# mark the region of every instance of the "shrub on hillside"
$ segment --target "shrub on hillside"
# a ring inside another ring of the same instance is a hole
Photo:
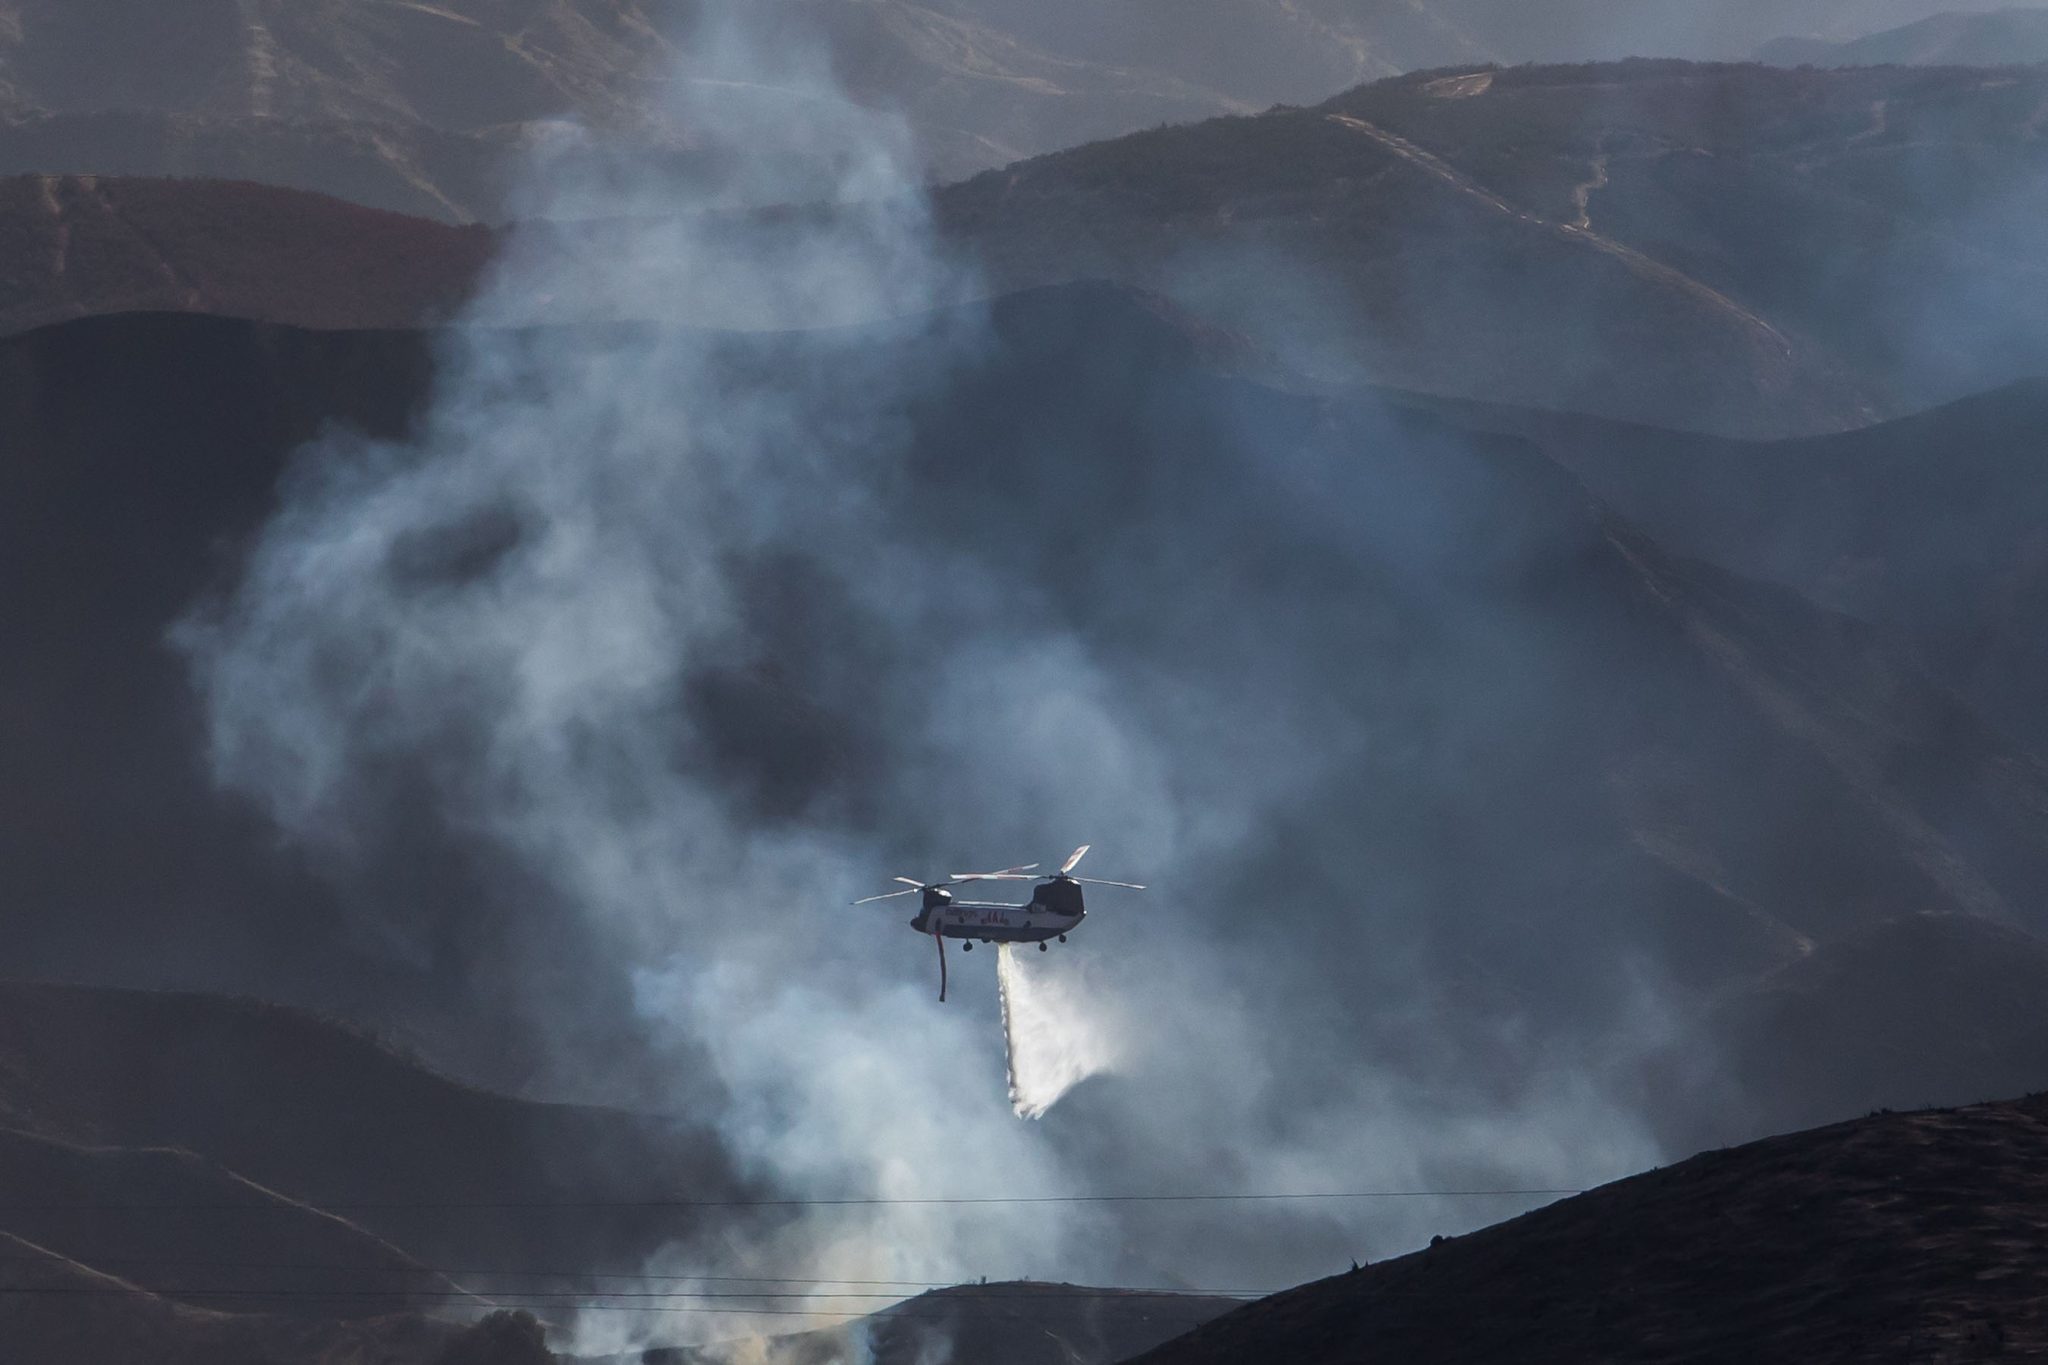
[[[554,1365],[556,1357],[545,1345],[543,1328],[529,1312],[500,1310],[492,1313],[473,1324],[448,1344],[436,1359],[435,1365]]]

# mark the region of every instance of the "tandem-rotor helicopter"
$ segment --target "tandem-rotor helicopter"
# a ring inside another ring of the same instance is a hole
[[[1054,875],[1035,875],[1036,863],[994,872],[953,874],[943,881],[924,883],[908,877],[895,877],[908,888],[854,901],[855,906],[916,894],[922,897],[920,912],[909,924],[916,931],[932,935],[938,947],[941,976],[939,1001],[946,1000],[945,938],[963,939],[962,951],[970,951],[974,942],[991,943],[1036,942],[1043,952],[1051,939],[1061,940],[1086,917],[1081,883],[1137,890],[1147,889],[1139,884],[1071,875],[1092,845],[1084,845],[1074,851]],[[1026,905],[956,901],[949,887],[983,881],[1034,881],[1038,883]]]

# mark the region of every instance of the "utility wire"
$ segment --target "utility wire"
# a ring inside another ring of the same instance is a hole
[[[1552,1188],[1334,1191],[1267,1193],[1183,1193],[1014,1196],[797,1198],[740,1200],[666,1199],[563,1201],[324,1201],[221,1203],[0,1203],[0,1212],[134,1211],[219,1212],[326,1211],[485,1211],[950,1206],[1057,1205],[1137,1203],[1195,1203],[1477,1198],[1561,1197],[1583,1194],[1584,1188]]]
[[[895,1294],[829,1294],[833,1297],[901,1298],[904,1292],[962,1288],[960,1280],[898,1280],[837,1277],[749,1276],[684,1273],[664,1274],[551,1270],[451,1269],[425,1265],[349,1265],[163,1257],[90,1255],[87,1262],[94,1267],[110,1265],[182,1270],[205,1269],[240,1269],[340,1275],[413,1275],[451,1282],[474,1279],[528,1279],[570,1281],[623,1281],[638,1283],[772,1284],[776,1285],[889,1287]],[[1070,1292],[1094,1289],[1120,1295],[1138,1294],[1210,1296],[1263,1295],[1278,1291],[1267,1289],[1196,1289],[1177,1286],[1074,1286]],[[0,1263],[46,1264],[48,1256],[0,1255]],[[765,1290],[749,1292],[733,1291],[737,1297],[781,1297],[782,1291]],[[1041,1291],[1019,1290],[987,1297],[1020,1297]],[[429,1291],[393,1288],[392,1293],[425,1293]],[[584,1292],[602,1296],[613,1291],[593,1289]],[[520,1294],[520,1290],[508,1290],[497,1296]]]
[[[584,1303],[552,1307],[573,1307],[580,1312],[628,1312],[650,1316],[687,1315],[695,1314],[752,1317],[814,1318],[848,1319],[863,1316],[858,1310],[687,1306],[667,1306]],[[0,1287],[0,1299],[15,1297],[149,1297],[176,1299],[202,1296],[194,1293],[106,1287],[67,1286],[63,1287]],[[957,1315],[920,1310],[888,1311],[884,1321],[907,1320],[958,1321]],[[265,1291],[216,1291],[204,1297],[229,1297],[263,1295]],[[307,1297],[288,1291],[276,1291],[266,1296],[282,1298]]]
[[[210,1297],[375,1300],[451,1297],[404,1289],[352,1289],[296,1288],[276,1286],[0,1286],[0,1294],[130,1295],[141,1293],[173,1298]],[[731,1292],[643,1291],[516,1291],[504,1294],[470,1294],[476,1298],[509,1302],[539,1301],[552,1303],[577,1300],[681,1301],[771,1298],[807,1300],[852,1299],[906,1302],[902,1295],[871,1293],[797,1292],[758,1294]],[[1086,1289],[977,1293],[965,1288],[945,1294],[945,1302],[968,1301],[994,1302],[1157,1299],[1168,1295],[1099,1287]],[[1266,1296],[1262,1291],[1190,1291],[1179,1297],[1248,1299]]]
[[[584,1270],[445,1269],[421,1264],[348,1265],[266,1261],[134,1256],[93,1256],[91,1265],[151,1266],[184,1269],[272,1269],[299,1272],[354,1274],[403,1274],[441,1277],[516,1278],[564,1280],[628,1280],[638,1282],[675,1282],[885,1286],[915,1290],[947,1288],[960,1283],[955,1280],[896,1280],[832,1277],[746,1276],[687,1273],[600,1272]],[[49,1259],[43,1256],[0,1255],[0,1263],[43,1264]],[[1173,1293],[1188,1292],[1170,1286],[1144,1287],[1149,1292]]]

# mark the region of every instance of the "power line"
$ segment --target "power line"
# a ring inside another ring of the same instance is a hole
[[[960,1288],[963,1282],[951,1279],[904,1280],[774,1275],[743,1275],[508,1269],[454,1269],[425,1265],[346,1265],[247,1260],[91,1255],[91,1266],[118,1265],[182,1270],[203,1269],[241,1269],[341,1275],[403,1275],[427,1277],[452,1283],[472,1279],[526,1279],[572,1281],[623,1281],[642,1283],[773,1284],[778,1285],[888,1287],[898,1294],[863,1294],[859,1297],[901,1297],[901,1292]],[[1181,1286],[1153,1285],[1145,1286],[1076,1286],[1074,1291],[1090,1288],[1121,1295],[1181,1295],[1208,1296],[1263,1295],[1278,1291],[1270,1289],[1197,1289]],[[0,1255],[0,1264],[45,1264],[47,1256]],[[780,1291],[762,1290],[734,1296],[783,1297]],[[1017,1297],[1034,1291],[1015,1291],[988,1297]],[[584,1292],[602,1296],[613,1291],[593,1289]],[[394,1289],[393,1293],[422,1293],[426,1291]],[[501,1293],[515,1296],[522,1291],[510,1290]]]
[[[628,1280],[638,1282],[675,1282],[886,1286],[913,1290],[947,1288],[960,1282],[953,1280],[895,1280],[836,1277],[748,1276],[689,1273],[602,1272],[585,1270],[449,1269],[419,1264],[349,1265],[243,1260],[134,1256],[94,1256],[90,1257],[93,1265],[151,1266],[184,1269],[272,1269],[299,1272],[351,1274],[397,1274],[441,1277],[514,1278],[569,1280]],[[49,1259],[45,1256],[0,1255],[0,1263],[43,1264]],[[1171,1293],[1191,1292],[1169,1286],[1133,1287],[1148,1292]]]
[[[0,1204],[0,1212],[69,1212],[73,1211],[184,1212],[429,1211],[526,1211],[555,1210],[970,1206],[1321,1201],[1408,1199],[1563,1197],[1586,1193],[1584,1188],[1552,1188],[1327,1191],[1309,1192],[1106,1194],[1011,1196],[802,1198],[709,1200],[660,1198],[632,1200],[527,1201],[332,1201],[205,1203],[32,1203]]]
[[[499,1308],[530,1308],[545,1312],[569,1309],[579,1312],[627,1312],[646,1316],[711,1315],[742,1317],[805,1318],[958,1321],[958,1314],[904,1306],[917,1303],[913,1298],[872,1312],[871,1305],[810,1308],[754,1305],[733,1306],[671,1301],[661,1294],[630,1303],[592,1301],[584,1296],[480,1295],[485,1304]],[[0,1286],[0,1298],[97,1298],[120,1297],[168,1300],[261,1301],[286,1300],[403,1301],[411,1297],[396,1291],[303,1290],[272,1288],[154,1288],[142,1286]],[[1085,1292],[1031,1291],[973,1296],[984,1302],[1030,1302],[1050,1300],[1121,1301],[1134,1308],[1157,1308],[1157,1296],[1105,1290]],[[1211,1294],[1199,1296],[1251,1303],[1264,1296]],[[948,1302],[968,1295],[947,1295]]]
[[[215,1297],[375,1300],[451,1297],[403,1288],[300,1288],[274,1285],[252,1286],[137,1285],[131,1286],[0,1286],[0,1294],[56,1293],[82,1295],[127,1295],[143,1293],[172,1298]],[[752,1293],[725,1291],[557,1291],[533,1290],[502,1293],[469,1292],[468,1297],[507,1302],[557,1302],[582,1300],[681,1301],[771,1298],[807,1300],[857,1299],[908,1302],[902,1295],[871,1292],[796,1291]],[[1165,1297],[1251,1299],[1279,1291],[1188,1291],[1166,1294],[1109,1287],[981,1292],[965,1286],[945,1293],[945,1301],[1009,1302],[1051,1300],[1076,1301],[1160,1299]]]
[[[663,1316],[712,1315],[752,1318],[789,1318],[850,1320],[866,1316],[856,1310],[713,1307],[698,1306],[666,1307],[630,1305],[579,1304],[554,1306],[555,1308],[572,1307],[578,1312],[627,1312],[649,1317]],[[146,1291],[71,1289],[28,1289],[0,1288],[0,1297],[21,1297],[83,1295],[127,1295],[155,1297]],[[889,1312],[885,1321],[903,1320],[957,1322],[956,1315],[917,1311]]]

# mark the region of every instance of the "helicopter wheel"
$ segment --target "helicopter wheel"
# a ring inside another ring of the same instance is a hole
[[[963,940],[961,947],[961,952],[966,952],[970,951],[974,945],[973,940]]]
[[[1041,952],[1048,951],[1048,945],[1045,941],[1040,941],[1038,947]]]
[[[1058,935],[1058,941],[1064,944],[1067,942],[1067,938],[1066,934],[1062,933]]]

